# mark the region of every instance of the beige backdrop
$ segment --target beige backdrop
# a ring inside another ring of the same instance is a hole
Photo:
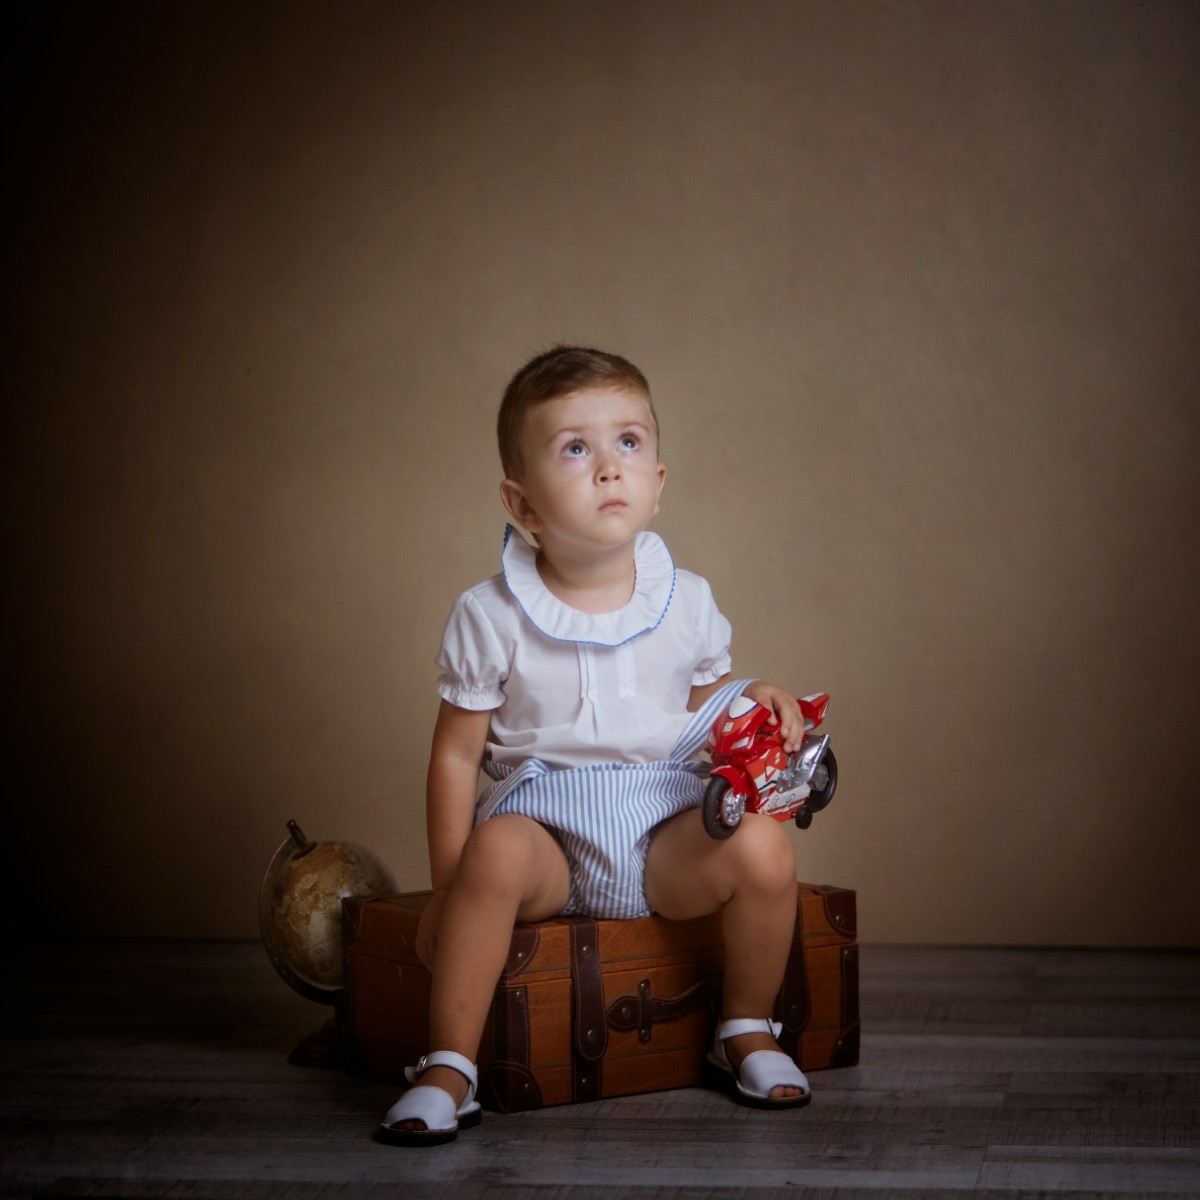
[[[1196,738],[1200,235],[1200,7],[1187,3],[466,0],[396,3],[106,4],[28,15],[11,40],[18,182],[9,198],[4,492],[10,816],[7,927],[71,934],[254,936],[258,881],[291,816],[312,836],[370,843],[408,886],[424,886],[423,775],[435,704],[433,658],[447,608],[460,590],[496,570],[502,527],[492,421],[501,386],[523,358],[563,339],[617,348],[643,366],[656,390],[670,475],[659,525],[679,563],[706,575],[735,627],[735,669],[834,695],[830,721],[844,777],[836,804],[796,841],[801,877],[858,888],[864,939],[880,941],[1198,945]]]

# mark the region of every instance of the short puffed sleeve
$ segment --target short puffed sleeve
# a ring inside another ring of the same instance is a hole
[[[509,675],[509,658],[485,609],[472,591],[461,596],[452,609],[447,621],[436,663],[442,672],[437,683],[438,694],[447,702],[468,710],[481,711],[500,707],[505,698],[501,685]]]
[[[732,632],[730,623],[717,608],[707,581],[696,576],[695,600],[696,660],[693,672],[693,686],[702,686],[714,682],[729,673],[731,669],[730,645]]]

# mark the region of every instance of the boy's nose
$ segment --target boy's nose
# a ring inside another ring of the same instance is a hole
[[[601,462],[597,469],[597,480],[600,482],[611,482],[620,479],[621,476],[619,466],[614,462]]]

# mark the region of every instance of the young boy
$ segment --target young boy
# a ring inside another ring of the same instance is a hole
[[[537,545],[508,530],[501,573],[463,594],[450,614],[440,655],[440,704],[427,781],[427,825],[434,894],[420,921],[417,950],[432,970],[430,1052],[408,1073],[413,1085],[386,1115],[379,1137],[402,1146],[441,1143],[479,1120],[474,1060],[515,921],[535,922],[569,911],[604,917],[636,917],[653,911],[677,920],[721,911],[726,953],[722,1019],[710,1060],[727,1073],[735,1099],[767,1107],[796,1107],[810,1098],[806,1078],[777,1045],[769,1014],[786,966],[795,912],[795,863],[786,829],[768,817],[746,815],[735,838],[709,839],[698,811],[705,775],[696,757],[717,714],[741,693],[771,709],[791,751],[802,741],[803,721],[791,692],[761,681],[729,680],[729,628],[703,579],[675,568],[661,539],[645,531],[657,509],[667,470],[658,460],[658,423],[644,375],[621,357],[580,347],[559,347],[528,362],[508,384],[498,417],[503,505]],[[476,802],[480,768],[495,781]]]

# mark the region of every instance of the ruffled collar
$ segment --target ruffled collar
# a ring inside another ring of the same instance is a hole
[[[601,614],[582,613],[562,602],[546,588],[536,568],[536,551],[509,525],[506,529],[502,562],[504,577],[510,591],[528,618],[540,631],[557,640],[608,646],[619,645],[658,627],[669,608],[675,585],[675,567],[665,544],[658,535],[646,532],[639,534],[635,546],[635,591],[629,602],[619,610]]]

